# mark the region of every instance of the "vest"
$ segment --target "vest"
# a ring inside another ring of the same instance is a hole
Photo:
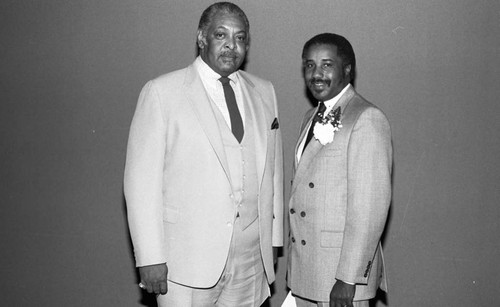
[[[246,112],[244,129],[244,136],[240,144],[238,143],[219,110],[212,104],[213,111],[218,122],[220,133],[224,147],[229,169],[233,197],[236,213],[236,217],[240,218],[240,224],[244,230],[258,218],[258,179],[256,167],[255,138],[254,123],[253,114],[250,112]]]

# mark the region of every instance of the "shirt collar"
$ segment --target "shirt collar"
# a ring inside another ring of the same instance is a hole
[[[206,85],[212,86],[216,86],[217,83],[220,83],[218,79],[222,77],[220,75],[213,70],[201,57],[202,56],[198,56],[195,60],[194,62],[194,66],[200,75],[201,78],[204,82],[207,81]],[[237,84],[239,81],[239,71],[235,71],[227,77],[230,78],[233,83]]]
[[[349,82],[349,84],[345,86],[341,92],[331,99],[326,101],[324,101],[325,107],[326,105],[327,110],[331,110],[336,104],[339,100],[350,87],[352,87],[352,86]]]

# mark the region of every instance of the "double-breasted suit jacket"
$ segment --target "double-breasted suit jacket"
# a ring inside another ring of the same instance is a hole
[[[382,250],[380,239],[385,226],[391,197],[391,183],[392,151],[390,127],[385,115],[376,107],[361,97],[350,86],[333,108],[341,107],[341,129],[335,133],[333,142],[325,145],[314,139],[308,144],[299,162],[295,160],[294,173],[289,208],[290,232],[288,274],[288,285],[294,294],[316,301],[329,301],[329,296],[336,279],[356,284],[355,300],[364,300],[375,296],[376,291],[380,284],[386,289]],[[314,108],[307,113],[302,124],[297,150],[317,109]]]
[[[168,280],[188,286],[206,288],[215,285],[221,275],[227,259],[237,209],[233,194],[228,166],[218,124],[211,103],[196,69],[191,66],[159,77],[147,83],[141,92],[131,127],[127,152],[124,185],[129,225],[137,266],[142,266],[167,262],[169,268]],[[251,116],[254,124],[256,161],[259,187],[258,200],[258,216],[260,240],[260,247],[268,282],[274,281],[272,246],[282,246],[283,184],[282,147],[281,134],[276,121],[278,116],[275,92],[271,83],[240,70],[240,78],[243,97],[247,102],[246,116]]]

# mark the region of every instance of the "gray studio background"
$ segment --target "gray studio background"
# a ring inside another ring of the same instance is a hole
[[[128,130],[140,89],[146,81],[160,74],[187,66],[194,59],[197,22],[201,13],[212,1],[118,0],[58,1],[3,0],[0,5],[0,305],[8,306],[142,306],[148,301],[139,291],[126,220],[122,184]],[[376,306],[407,307],[436,306],[494,306],[499,302],[500,212],[500,139],[498,135],[500,112],[500,5],[498,1],[410,0],[352,1],[281,1],[236,1],[250,18],[252,41],[246,69],[273,82],[278,96],[285,153],[285,187],[288,195],[294,144],[302,115],[310,106],[305,97],[300,58],[303,43],[315,34],[328,31],[345,35],[354,46],[358,64],[357,91],[384,110],[392,125],[395,154],[393,203],[385,237],[386,260],[391,290],[385,301]],[[285,295],[286,257],[281,257],[278,266],[278,279],[270,306],[279,307]]]

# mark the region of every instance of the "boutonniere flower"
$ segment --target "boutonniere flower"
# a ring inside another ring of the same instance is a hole
[[[342,126],[340,119],[341,111],[340,107],[338,107],[334,110],[332,110],[327,114],[318,114],[320,120],[316,122],[313,132],[315,138],[323,145],[328,144],[332,142],[334,138],[335,132],[339,130]]]

